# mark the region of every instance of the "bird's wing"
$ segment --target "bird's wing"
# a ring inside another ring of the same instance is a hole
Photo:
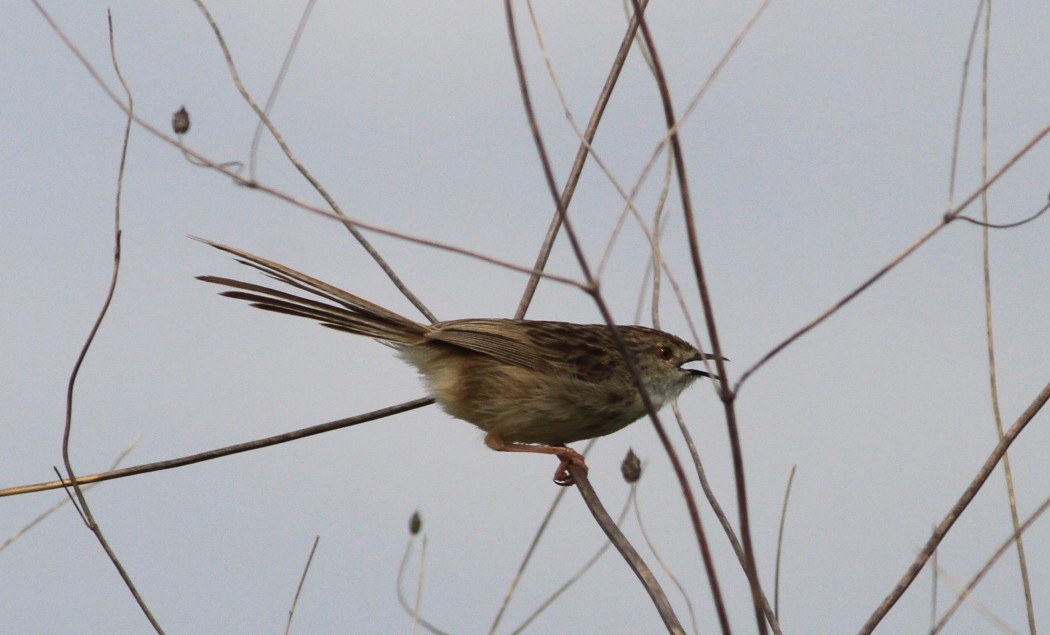
[[[552,370],[552,366],[524,331],[507,328],[507,320],[491,319],[466,319],[436,323],[433,330],[426,334],[426,338],[444,342],[483,354],[513,366],[548,372]]]

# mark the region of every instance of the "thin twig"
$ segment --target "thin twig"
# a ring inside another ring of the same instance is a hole
[[[428,541],[428,537],[424,533],[422,541],[419,570],[416,589],[415,600],[412,613],[413,620],[412,625],[412,635],[416,634],[420,619],[421,606],[423,593],[422,593],[426,567],[426,561]]]
[[[871,633],[914,580],[934,551],[986,481],[1008,448],[1050,398],[1050,383],[1048,383],[1007,431],[961,496],[939,524],[917,557],[888,595],[869,618],[859,631],[863,635]]]
[[[280,444],[386,417],[435,403],[432,398],[426,397],[366,413],[247,442],[240,443],[195,454],[111,471],[77,477],[77,483],[84,484],[123,478],[135,475],[176,468],[248,451]],[[17,495],[62,488],[72,484],[67,480],[60,480],[0,489],[0,497]]]
[[[1018,631],[1012,628],[1003,618],[996,614],[996,610],[983,601],[977,595],[967,594],[963,585],[944,568],[940,568],[939,573],[943,574],[944,582],[958,594],[965,595],[965,600],[971,609],[982,616],[995,627],[994,631],[999,634],[1006,635],[1021,635]],[[930,635],[934,635],[934,631],[930,630]]]
[[[114,209],[113,262],[109,285],[101,308],[71,371],[66,392],[66,409],[61,451],[64,466],[85,524],[94,535],[112,563],[142,612],[157,633],[164,633],[163,629],[155,618],[117,555],[108,542],[101,528],[93,516],[82,488],[75,475],[70,456],[70,442],[72,431],[74,392],[79,372],[94,339],[104,320],[115,293],[120,267],[121,245],[121,229],[120,214],[123,182],[132,122],[129,116],[126,121],[117,176]],[[133,97],[121,73],[116,55],[111,13],[107,12],[110,52],[114,70],[125,92],[130,112],[134,110]]]
[[[80,506],[71,487],[66,487],[64,490],[68,500],[72,505],[83,523],[88,526],[90,523]],[[57,478],[63,478],[61,472],[57,466],[51,466]]]
[[[320,536],[316,536],[304,567],[291,605],[288,612],[288,616],[284,633],[289,635],[293,618],[297,604],[318,545]]]
[[[661,266],[662,258],[660,243],[670,217],[663,215],[665,201],[661,198],[659,205],[654,211],[652,232],[655,248],[651,251],[649,260],[643,272],[643,277],[639,286],[638,297],[636,301],[634,317],[634,323],[641,324],[642,314],[645,308],[648,295],[650,313],[649,318],[653,328],[662,330],[660,314],[660,305],[662,286]],[[665,186],[669,186],[671,171],[665,172]]]
[[[661,247],[661,240],[667,225],[671,217],[663,215],[670,190],[670,186],[673,175],[673,159],[668,152],[666,166],[659,199],[653,214],[653,227],[652,232],[654,240],[651,255],[651,260],[646,269],[647,274],[651,273],[652,279],[651,302],[651,319],[654,328],[660,329],[660,304],[663,278],[662,271],[664,264]],[[676,296],[684,305],[684,296]],[[678,285],[673,283],[673,289],[678,292]],[[690,329],[695,330],[689,317]],[[673,278],[669,269],[668,277]],[[688,315],[688,311],[682,310],[684,314]],[[699,334],[693,332],[694,338]],[[712,369],[704,369],[711,373]],[[709,363],[705,358],[705,365]]]
[[[1015,529],[1012,533],[996,550],[966,586],[962,592],[958,594],[955,600],[932,630],[930,635],[933,635],[943,629],[948,621],[963,602],[972,595],[974,589],[994,565],[1028,528],[1043,514],[1050,508],[1050,498],[1047,498],[1028,518]],[[1034,623],[1030,622],[1030,632],[1034,634],[1036,630]]]
[[[0,552],[14,542],[38,524],[67,503],[72,502],[76,507],[76,501],[69,496],[63,496],[53,505],[24,526],[11,535],[0,544]],[[116,468],[125,459],[135,446],[140,442],[142,435],[140,434],[123,450],[111,464],[109,468],[111,470]],[[86,492],[99,483],[91,483],[93,484],[83,486],[82,490]],[[60,472],[57,477],[62,478]],[[79,507],[77,512],[80,513]]]
[[[559,488],[559,489],[532,539],[504,597],[500,607],[488,631],[490,635],[494,635],[498,626],[502,619],[531,559],[535,552],[540,540],[545,534],[551,519],[570,488]]]
[[[982,179],[982,184],[956,206],[948,210],[937,223],[875,273],[818,316],[799,329],[772,349],[740,376],[734,388],[734,393],[738,393],[741,387],[750,376],[774,357],[817,326],[822,323],[880,279],[933,237],[954,220],[962,218],[961,213],[966,209],[1050,133],[1050,123],[1031,136],[990,178]]]
[[[413,627],[417,624],[428,630],[431,633],[435,635],[449,635],[419,615],[417,610],[413,609],[404,597],[403,588],[403,578],[415,539],[415,534],[412,534],[406,547],[398,572],[396,584],[396,592],[399,603],[404,611],[409,615],[413,617]]]
[[[588,127],[589,138],[579,127],[569,108],[568,103],[549,58],[531,3],[527,2],[530,17],[550,79],[569,123],[581,144],[580,151],[593,157],[595,163],[625,203],[618,217],[595,271],[594,278],[599,285],[605,267],[611,257],[613,248],[629,214],[636,219],[644,238],[654,255],[655,262],[660,263],[672,285],[676,299],[694,339],[699,340],[683,295],[670,267],[659,258],[659,239],[654,230],[650,230],[634,202],[645,181],[646,171],[635,183],[631,191],[627,192],[591,144],[593,133]],[[654,217],[654,228],[658,227],[663,209],[670,189],[670,182],[673,171],[673,159],[668,152],[668,165]],[[709,358],[702,359],[707,372],[714,373]],[[633,29],[629,28],[629,34],[637,29],[637,21],[632,18]],[[630,41],[625,38],[621,47],[629,46]],[[658,289],[658,279],[654,279],[654,290]],[[560,218],[555,217],[556,224],[560,227]],[[575,171],[569,178],[579,177]],[[654,327],[659,328],[658,321],[654,321]],[[621,54],[629,49],[621,48]],[[549,243],[545,242],[545,248],[549,249]],[[618,55],[618,61],[623,62]]]
[[[772,0],[765,0],[757,8],[726,50],[697,91],[679,119],[668,129],[654,149],[635,184],[633,191],[637,191],[654,167],[656,161],[670,142],[671,135],[677,132],[690,117],[733,56],[736,51],[771,4]],[[644,38],[639,38],[638,42],[644,58],[652,71],[653,61],[646,47]]]
[[[939,593],[939,574],[940,568],[938,562],[939,549],[935,549],[931,555],[930,561],[931,565],[931,592],[930,603],[931,607],[930,622],[930,633],[932,633],[937,620],[937,605]],[[937,529],[934,526],[933,530]]]
[[[585,471],[571,464],[568,468],[585,503],[599,525],[633,571],[649,594],[669,633],[684,635],[684,630],[673,611],[662,588],[648,567],[608,514],[590,483]]]
[[[654,262],[660,265],[671,283],[676,299],[694,339],[700,341],[683,295],[671,269],[659,256],[659,238],[656,234],[656,229],[663,226],[660,221],[669,191],[673,168],[673,160],[669,152],[667,156],[668,164],[654,217],[654,230],[650,230],[634,202],[644,182],[647,171],[636,181],[631,191],[627,192],[591,144],[594,126],[589,126],[587,133],[582,132],[572,114],[551,62],[530,2],[526,2],[534,31],[551,81],[569,123],[581,144],[577,158],[590,156],[625,203],[618,217],[595,272],[595,280],[600,282],[604,268],[610,258],[618,236],[624,225],[628,214],[634,217],[654,257]],[[625,36],[617,61],[622,65],[621,56],[626,54],[630,41]],[[629,21],[628,35],[637,31],[637,21],[632,17]],[[574,171],[570,175],[571,183],[566,186],[566,192],[574,187],[578,172]],[[714,369],[710,365],[710,359],[704,358],[703,363],[708,373],[713,373]],[[654,277],[654,292],[658,293],[659,279]],[[556,217],[552,228],[560,225],[560,217]],[[654,317],[653,327],[659,328],[659,321]],[[545,249],[549,249],[550,243],[544,241]]]
[[[985,220],[978,220],[962,215],[956,217],[956,220],[963,221],[980,226],[986,229],[1010,229],[1022,226],[1036,220],[1044,214],[1050,207],[1050,202],[1029,216],[1017,221],[1008,223],[991,223],[987,221],[987,214],[982,214]],[[982,192],[982,200],[984,199],[986,192]]]
[[[961,81],[957,105],[950,165],[949,186],[948,198],[950,207],[954,199],[962,121],[964,109],[967,83],[970,64],[980,24],[980,20],[986,0],[978,0],[978,5],[964,57]]]
[[[567,121],[580,142],[580,156],[590,156],[610,183],[625,202],[624,208],[619,215],[595,271],[594,278],[600,282],[605,267],[611,256],[613,248],[625,222],[628,213],[635,217],[649,244],[655,248],[655,242],[634,202],[638,192],[645,180],[639,180],[629,195],[607,165],[591,144],[594,138],[589,138],[580,128],[568,105],[568,101],[552,64],[530,0],[526,2],[533,31],[550,80]],[[628,47],[630,42],[626,38],[622,43],[622,47]],[[662,194],[666,197],[666,188]],[[629,47],[621,50],[628,51]]]
[[[266,116],[269,117],[280,91],[308,21],[317,0],[307,0],[306,4],[297,27],[270,92],[263,110]],[[258,149],[264,126],[263,120],[259,119],[252,138],[249,155],[249,180],[256,181],[256,173]]]
[[[785,491],[778,533],[774,582],[774,612],[778,620],[780,619],[779,606],[780,572],[784,530],[786,525],[786,518],[791,490],[797,467],[793,465],[791,469]]]
[[[660,140],[652,152],[649,159],[640,174],[639,181],[643,180],[650,173],[659,157],[670,140],[670,135],[678,130],[686,123],[741,44],[771,4],[772,0],[764,0],[762,4],[758,7],[716,64],[683,112],[682,115]],[[648,62],[651,67],[651,58],[644,52]],[[644,40],[640,40],[644,51]]]
[[[671,406],[681,434],[689,452],[703,493],[725,534],[743,571],[746,561],[744,551],[732,525],[711,486],[694,440],[687,425],[676,400]],[[782,635],[781,627],[770,603],[762,590],[762,607],[767,621],[776,635]]]
[[[626,209],[637,216],[638,214],[632,202],[669,141],[671,133],[677,131],[688,119],[743,41],[770,5],[772,0],[765,0],[755,11],[716,64],[696,93],[681,117],[660,140],[636,181],[630,195],[626,195],[615,180],[610,177],[610,181],[627,203]],[[662,268],[672,286],[677,301],[682,311],[694,341],[700,342],[699,335],[693,323],[682,292],[669,267],[664,261]],[[644,38],[637,38],[640,48],[650,68],[652,68],[652,59],[645,47]],[[653,249],[658,249],[657,242],[642,223],[642,230]],[[709,359],[703,359],[707,372],[715,372],[709,367]],[[668,163],[673,166],[673,156],[668,152]],[[663,197],[667,190],[662,190],[660,206],[663,206]],[[767,610],[767,615],[771,616],[773,611]],[[666,176],[670,176],[671,172],[667,171]]]

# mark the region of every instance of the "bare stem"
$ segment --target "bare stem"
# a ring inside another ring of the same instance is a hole
[[[415,539],[415,533],[410,538],[408,543],[398,571],[396,586],[396,592],[399,603],[406,614],[412,616],[414,628],[416,625],[421,626],[434,635],[449,635],[425,619],[419,614],[418,607],[410,605],[405,597],[403,589],[403,580],[405,572]],[[425,546],[425,535],[423,539]],[[425,557],[425,553],[420,557]]]
[[[774,580],[774,611],[778,621],[780,616],[779,607],[780,571],[784,529],[786,525],[786,518],[791,490],[796,471],[797,466],[793,466],[790,472],[785,491],[777,540],[776,562]]]
[[[989,386],[997,438],[1002,439],[1004,434],[999,399],[994,341],[990,263],[990,233],[988,196],[986,191],[981,196],[983,284],[985,296],[985,312]],[[1017,554],[1029,625],[1031,635],[1037,634],[1031,584],[1025,551],[1009,454],[1003,453],[1003,467],[1007,497],[1014,534],[1014,541]],[[985,5],[984,43],[982,60],[981,109],[981,169],[982,181],[988,178],[988,139],[989,135],[988,118],[988,79],[992,1],[986,0]],[[1046,205],[1030,221],[1035,219],[1050,207]]]

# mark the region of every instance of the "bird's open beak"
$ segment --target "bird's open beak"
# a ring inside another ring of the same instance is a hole
[[[713,361],[717,358],[709,353],[702,356],[698,355],[680,365],[679,368],[693,375],[712,378],[716,379],[720,379],[718,375],[704,370],[704,359]],[[722,361],[729,361],[728,358],[721,357]]]

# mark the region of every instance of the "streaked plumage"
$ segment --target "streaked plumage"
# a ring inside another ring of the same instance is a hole
[[[421,324],[296,270],[235,248],[201,240],[278,281],[311,294],[318,300],[227,277],[199,276],[201,280],[231,288],[221,295],[243,300],[260,309],[312,319],[330,328],[378,339],[395,346],[403,360],[418,368],[432,397],[448,414],[469,422],[486,432],[485,443],[495,450],[552,453],[563,459],[554,481],[571,485],[566,468],[570,462],[585,468],[582,457],[563,444],[613,433],[644,415],[645,409],[609,326],[547,321],[496,319],[466,319]],[[707,371],[683,366],[707,357],[681,338],[658,330],[637,326],[616,326],[632,354],[655,406],[659,409]]]

